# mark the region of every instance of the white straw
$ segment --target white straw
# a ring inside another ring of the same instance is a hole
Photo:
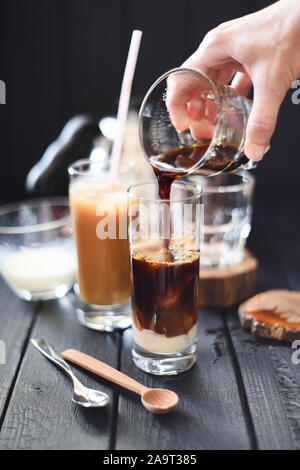
[[[125,126],[127,118],[129,104],[133,79],[142,35],[142,31],[138,30],[134,30],[132,34],[127,60],[122,83],[117,116],[117,132],[113,143],[111,156],[110,171],[109,179],[111,184],[115,181],[119,171],[119,166],[123,142]]]

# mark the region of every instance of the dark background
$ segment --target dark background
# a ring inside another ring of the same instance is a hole
[[[75,114],[85,112],[100,116],[115,113],[132,28],[141,28],[144,33],[133,88],[133,95],[142,96],[154,80],[165,71],[182,63],[184,59],[194,51],[207,31],[224,21],[247,14],[268,5],[272,1],[256,0],[42,0],[0,0],[0,79],[5,81],[7,86],[7,104],[0,106],[0,202],[25,198],[24,181],[27,173],[34,163],[39,160],[45,149],[57,136],[67,120]],[[276,133],[272,142],[272,149],[256,171],[257,181],[257,194],[280,195],[284,193],[294,197],[298,192],[300,173],[298,147],[300,107],[292,104],[290,90],[281,111]]]

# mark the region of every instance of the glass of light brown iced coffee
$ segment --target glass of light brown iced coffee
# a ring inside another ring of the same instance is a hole
[[[72,165],[69,169],[70,180],[69,197],[74,228],[78,262],[77,291],[81,307],[77,311],[80,322],[89,327],[99,330],[112,331],[116,328],[127,327],[130,321],[130,266],[127,230],[128,215],[126,189],[134,180],[134,174],[133,167],[128,164],[121,164],[118,178],[113,185],[109,183],[109,169],[100,162],[96,162],[89,160],[80,160]]]

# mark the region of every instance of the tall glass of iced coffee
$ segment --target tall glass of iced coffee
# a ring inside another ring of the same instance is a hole
[[[200,241],[201,215],[202,211],[201,200],[201,188],[197,185],[175,181],[172,185],[169,198],[162,198],[156,182],[135,185],[128,188],[129,210],[129,233],[132,275],[132,282],[133,348],[132,353],[135,364],[146,372],[159,375],[175,375],[187,370],[195,363],[196,355]]]
[[[127,327],[130,320],[130,274],[129,246],[127,233],[128,221],[128,212],[126,190],[134,180],[134,174],[133,167],[128,164],[121,164],[118,179],[113,185],[109,183],[109,169],[102,163],[89,160],[81,160],[74,163],[69,169],[70,181],[69,194],[72,218],[73,220],[78,262],[78,278],[77,290],[80,306],[77,310],[79,321],[88,327],[99,330],[112,331],[116,328]]]

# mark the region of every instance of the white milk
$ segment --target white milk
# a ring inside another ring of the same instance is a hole
[[[25,248],[6,257],[1,267],[1,273],[8,284],[19,289],[25,289],[31,292],[41,292],[51,290],[62,284],[70,285],[74,279],[76,268],[75,255],[71,252],[59,247],[42,247],[38,248]]]
[[[133,338],[136,344],[142,348],[148,351],[155,353],[169,353],[182,352],[194,343],[197,333],[197,325],[195,325],[185,334],[169,338],[162,334],[158,334],[150,330],[144,329],[140,331],[132,324]]]

